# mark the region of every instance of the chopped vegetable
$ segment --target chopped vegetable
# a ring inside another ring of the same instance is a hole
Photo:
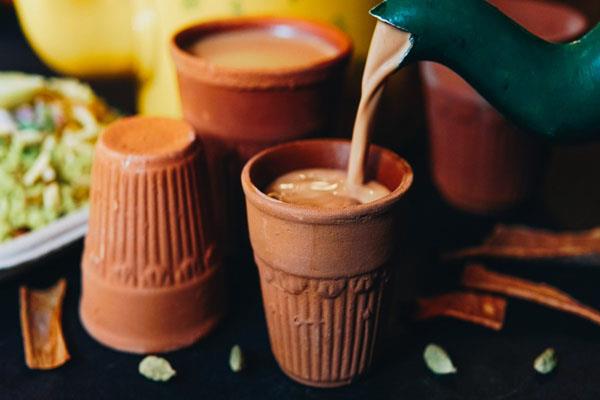
[[[107,107],[92,91],[88,86],[72,79],[46,79],[40,76],[7,72],[0,74],[0,242],[10,239],[22,233],[40,228],[68,213],[85,206],[88,201],[91,167],[95,141],[103,128],[118,117],[117,113]]]
[[[17,72],[9,72],[0,74],[0,108],[12,108],[22,103],[30,101],[34,95],[43,89],[44,85],[44,81],[43,77],[35,75],[29,75]]]

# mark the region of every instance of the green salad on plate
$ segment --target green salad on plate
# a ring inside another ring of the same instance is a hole
[[[119,116],[94,94],[90,87],[73,79],[50,78],[14,72],[0,72],[0,243],[25,233],[42,227],[73,211],[85,206],[88,202],[91,167],[95,141],[103,128]]]

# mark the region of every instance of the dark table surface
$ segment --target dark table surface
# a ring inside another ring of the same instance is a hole
[[[68,249],[28,267],[0,283],[0,399],[154,399],[171,398],[208,399],[289,399],[304,398],[329,399],[600,399],[600,327],[579,319],[521,301],[510,300],[505,328],[499,333],[453,320],[441,319],[424,323],[412,323],[402,317],[398,307],[384,350],[373,371],[366,377],[346,388],[326,390],[308,388],[290,381],[278,368],[270,351],[255,269],[251,262],[243,261],[231,266],[232,308],[229,316],[212,335],[192,347],[165,355],[177,371],[176,378],[165,384],[150,382],[138,374],[137,366],[142,357],[115,352],[98,344],[84,331],[78,318],[79,268],[82,246],[81,240]],[[428,180],[425,135],[420,134],[401,150],[413,164],[417,179],[409,199],[406,237],[400,245],[406,255],[398,267],[403,278],[397,289],[402,299],[417,291],[428,292],[453,284],[459,266],[442,265],[436,261],[441,250],[477,242],[498,221],[557,227],[540,206],[540,199],[535,199],[510,215],[499,218],[480,218],[462,214],[444,205]],[[72,358],[64,367],[51,371],[32,371],[25,367],[18,316],[18,287],[23,284],[39,287],[50,285],[62,276],[68,279],[68,290],[64,306],[63,326]],[[600,308],[600,271],[593,267],[564,263],[544,264],[494,264],[495,268],[557,285],[584,302]],[[21,35],[13,12],[0,6],[0,69],[52,74],[34,55]],[[423,348],[430,342],[439,343],[449,351],[459,371],[454,377],[436,377],[428,371],[422,360]],[[127,111],[132,111],[134,84],[126,80],[118,82],[93,82],[94,88],[111,103]],[[558,369],[549,377],[538,377],[532,368],[532,359],[549,345],[556,348],[560,359]],[[228,367],[229,350],[233,344],[242,345],[248,360],[248,369],[242,374],[233,374]]]

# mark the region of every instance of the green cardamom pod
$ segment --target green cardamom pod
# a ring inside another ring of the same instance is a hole
[[[155,381],[160,381],[164,382],[169,380],[176,375],[176,371],[172,367],[166,359],[155,356],[147,356],[139,363],[138,370],[140,374],[149,379]]]
[[[541,374],[547,374],[553,371],[557,365],[558,361],[557,354],[553,348],[548,348],[536,357],[534,361],[533,366],[536,371]]]
[[[244,356],[242,351],[239,345],[236,345],[232,347],[230,354],[229,365],[231,370],[237,373],[243,370],[245,366]]]
[[[436,344],[428,344],[425,349],[423,356],[425,362],[428,367],[433,373],[441,375],[449,374],[453,374],[457,372],[457,370],[447,353],[443,348]]]

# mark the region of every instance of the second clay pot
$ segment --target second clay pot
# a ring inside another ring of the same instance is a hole
[[[346,68],[350,60],[352,49],[351,39],[339,29],[330,25],[293,18],[249,17],[202,23],[183,30],[174,36],[172,43],[172,53],[177,71],[184,118],[193,125],[206,147],[215,203],[219,206],[221,234],[229,245],[235,242],[235,237],[244,225],[239,222],[243,218],[241,189],[239,183],[239,174],[244,163],[257,152],[275,144],[328,132],[335,119]],[[334,51],[321,61],[283,68],[257,67],[236,67],[217,65],[207,57],[197,55],[190,50],[193,45],[216,34],[243,32],[255,32],[261,30],[270,34],[303,37],[322,42]]]

